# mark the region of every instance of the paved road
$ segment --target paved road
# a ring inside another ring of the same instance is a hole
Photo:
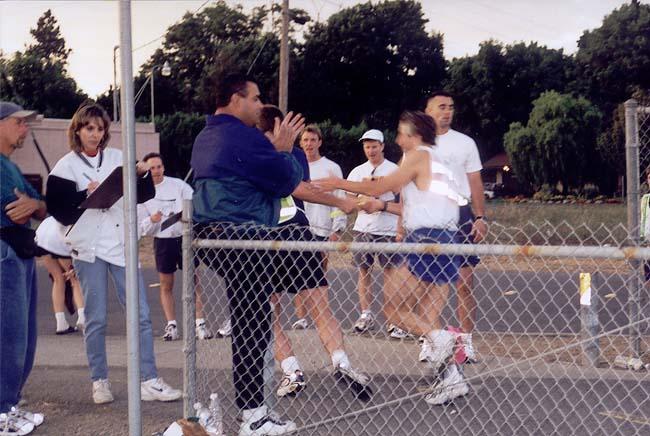
[[[309,388],[294,400],[281,400],[278,410],[284,415],[292,417],[300,426],[344,415],[350,416],[300,432],[307,435],[447,434],[454,435],[481,434],[647,434],[650,428],[650,380],[647,373],[631,373],[606,369],[588,371],[574,364],[550,363],[538,360],[526,365],[494,357],[467,369],[472,394],[450,406],[433,408],[424,403],[419,389],[431,382],[425,366],[414,364],[418,349],[414,343],[389,341],[380,336],[368,337],[349,335],[345,338],[352,360],[372,375],[376,394],[369,404],[361,404],[335,383],[314,330],[291,333],[308,376]],[[110,299],[108,337],[110,375],[116,401],[110,405],[96,406],[91,403],[89,377],[80,335],[55,336],[47,278],[43,270],[39,269],[41,288],[39,299],[39,346],[36,365],[25,391],[31,408],[47,413],[47,421],[34,435],[122,435],[127,433],[125,318],[115,298]],[[546,276],[517,272],[491,277],[481,270],[476,291],[480,302],[479,329],[529,332],[552,331],[572,332],[579,328],[576,278],[562,273]],[[213,380],[216,386],[198,386],[203,398],[213,389],[222,395],[229,435],[235,427],[229,364],[229,339],[203,343],[199,361],[201,380]],[[349,329],[357,316],[355,275],[352,270],[330,271],[335,313]],[[158,340],[155,345],[158,364],[162,376],[175,386],[182,386],[182,343],[165,343]],[[182,403],[142,403],[143,436],[158,431],[182,414]],[[609,319],[612,325],[625,322],[622,303],[627,299],[621,278],[609,277],[607,293],[622,292],[601,308],[601,320]],[[223,289],[218,284],[206,307],[213,325],[225,319]],[[157,298],[158,288],[148,288],[155,335],[161,335],[164,322]],[[144,270],[145,283],[158,282],[155,271]],[[180,285],[176,284],[177,313],[180,319]],[[216,278],[207,274],[204,279],[216,284]],[[518,290],[517,294],[503,295],[507,290]],[[292,317],[291,305],[284,322]]]
[[[478,301],[477,330],[489,332],[538,333],[576,333],[580,330],[578,286],[578,274],[516,271],[501,271],[497,273],[479,269],[476,274],[476,286],[474,292]],[[345,330],[349,330],[359,315],[358,300],[356,289],[356,272],[351,269],[338,269],[327,272],[330,282],[332,309]],[[628,324],[627,305],[627,291],[624,277],[617,275],[604,276],[599,291],[599,318],[603,330],[611,330]],[[205,270],[202,281],[206,296],[206,313],[214,328],[226,319],[228,314],[222,281],[215,274]],[[39,334],[52,334],[55,326],[51,308],[49,281],[45,270],[39,267]],[[159,281],[154,269],[144,269],[143,273],[147,291],[155,335],[162,336],[165,320],[158,299],[159,288],[148,286]],[[108,335],[120,335],[125,333],[125,315],[115,297],[109,299]],[[376,285],[375,300],[371,309],[379,316],[380,323],[384,322],[381,312],[380,274],[375,274]],[[177,317],[180,325],[182,315],[180,273],[176,273],[175,293]],[[450,294],[450,302],[443,315],[451,324],[458,325],[451,308],[457,307],[453,290]],[[286,311],[283,320],[285,324],[295,319],[293,306],[285,295],[283,301]],[[650,316],[650,307],[646,303],[644,314]]]

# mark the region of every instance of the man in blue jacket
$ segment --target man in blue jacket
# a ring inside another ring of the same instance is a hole
[[[215,115],[207,117],[206,126],[195,139],[191,162],[195,174],[194,209],[194,221],[198,223],[197,237],[227,239],[265,239],[267,228],[278,224],[281,199],[291,194],[303,178],[301,165],[291,154],[293,143],[304,125],[304,118],[290,114],[281,122],[277,119],[271,142],[255,127],[261,113],[262,103],[258,87],[252,79],[239,75],[230,75],[223,80],[217,92]],[[205,250],[200,256],[225,279],[231,315],[232,333],[233,374],[237,405],[242,411],[241,436],[270,434],[278,435],[295,430],[295,424],[290,421],[282,421],[264,406],[264,355],[267,349],[271,331],[271,311],[268,292],[265,288],[269,273],[263,268],[271,263],[266,252],[250,250]]]

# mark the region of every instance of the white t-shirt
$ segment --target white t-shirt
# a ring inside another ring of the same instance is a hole
[[[314,234],[323,237],[329,237],[332,233],[345,230],[347,223],[347,217],[345,213],[336,208],[330,206],[308,202],[304,202],[305,212],[310,224],[311,230]],[[331,176],[332,175],[342,178],[342,171],[339,165],[325,157],[322,157],[316,161],[309,162],[310,180],[315,180]],[[344,194],[341,190],[337,190],[333,194],[344,199]]]
[[[140,223],[141,231],[143,235],[152,235],[158,238],[172,238],[181,236],[182,232],[182,224],[178,222],[162,231],[160,231],[160,227],[163,222],[172,215],[182,211],[183,204],[183,200],[192,199],[193,191],[191,187],[181,179],[165,176],[160,184],[155,185],[156,194],[154,198],[144,203],[138,205],[138,219]],[[150,217],[158,211],[162,212],[162,219],[157,223],[152,223]]]
[[[370,214],[359,210],[353,230],[376,235],[384,235],[395,236],[398,222],[398,216],[387,212],[377,212]],[[375,168],[369,161],[353,169],[348,176],[347,180],[357,182],[362,181],[371,177],[380,177],[388,175],[396,170],[399,166],[388,160],[384,159],[382,163]],[[395,201],[395,195],[391,192],[387,192],[378,197],[381,201]]]
[[[482,167],[477,147],[475,141],[468,136],[451,129],[446,133],[436,137],[437,150],[443,164],[452,170],[460,194],[469,200],[471,199],[471,192],[467,175],[469,173],[480,171]]]

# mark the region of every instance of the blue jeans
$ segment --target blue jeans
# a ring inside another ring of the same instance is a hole
[[[125,286],[125,268],[112,264],[100,259],[96,258],[95,262],[91,263],[75,259],[73,262],[76,273],[80,281],[84,295],[86,323],[84,336],[87,356],[92,380],[108,379],[108,372],[105,339],[106,335],[108,275],[110,273],[117,292],[118,301],[124,309],[126,303]],[[141,380],[148,380],[157,377],[157,372],[154,355],[152,330],[146,294],[142,274],[138,271],[139,301],[140,351],[140,358]]]
[[[32,369],[35,355],[37,336],[37,289],[35,265],[34,259],[23,259],[17,256],[13,249],[3,241],[0,241],[0,413],[7,412],[10,408],[18,403],[22,389]]]

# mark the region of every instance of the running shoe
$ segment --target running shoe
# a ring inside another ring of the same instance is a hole
[[[180,339],[180,338],[177,327],[175,324],[168,324],[165,328],[165,332],[162,338],[165,341],[174,341]]]
[[[277,436],[292,432],[296,430],[296,424],[289,420],[282,420],[275,412],[267,412],[267,406],[261,406],[253,412],[251,417],[243,421],[240,425],[239,436]]]
[[[369,385],[370,381],[370,377],[363,373],[353,368],[339,365],[335,369],[334,374],[340,382],[345,383],[354,393],[357,398],[363,401],[369,401],[373,393],[373,392]]]
[[[164,382],[162,378],[158,377],[141,382],[141,397],[142,401],[155,401],[168,402],[178,400],[182,395],[181,391],[173,388]]]
[[[373,329],[375,324],[374,315],[369,311],[364,311],[354,325],[354,330],[359,333],[363,333]]]
[[[113,402],[114,398],[111,392],[110,387],[110,382],[106,379],[101,379],[99,380],[93,381],[93,400],[95,404],[103,404]]]
[[[195,330],[196,332],[196,338],[200,340],[208,340],[213,338],[214,336],[212,332],[208,329],[205,323],[206,322],[203,322],[196,326]]]
[[[454,363],[447,366],[440,377],[434,384],[430,393],[425,396],[425,401],[430,404],[435,405],[442,405],[459,397],[467,395],[469,391],[469,387],[463,376],[462,371],[458,365]]]
[[[22,436],[30,433],[35,429],[35,424],[23,418],[16,416],[11,412],[0,414],[0,436]]]
[[[309,326],[308,320],[304,318],[300,318],[291,325],[292,329],[296,330],[300,330],[307,329]]]
[[[296,371],[293,373],[285,373],[281,381],[276,394],[280,397],[282,397],[290,395],[294,395],[303,390],[306,384],[302,371]]]
[[[227,337],[231,335],[232,334],[232,330],[231,321],[227,319],[221,327],[221,328],[217,330],[217,336],[220,337]]]

